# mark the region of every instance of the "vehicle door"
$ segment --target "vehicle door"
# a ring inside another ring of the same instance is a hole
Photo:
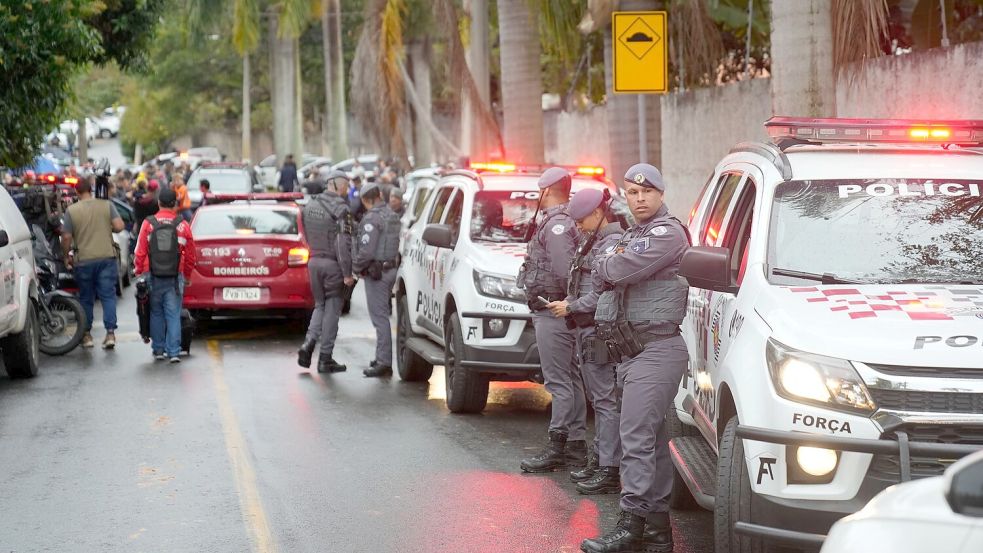
[[[17,314],[17,308],[14,289],[16,280],[14,244],[10,243],[10,239],[7,235],[7,228],[0,220],[0,269],[0,336],[4,336],[9,332]]]
[[[270,155],[263,159],[256,168],[256,172],[260,180],[265,187],[271,188],[276,186],[276,175],[277,171],[275,155]]]
[[[422,217],[423,226],[417,224],[410,236],[409,244],[405,247],[403,264],[410,263],[408,270],[404,271],[404,281],[411,320],[435,339],[442,340],[442,301],[438,295],[437,272],[437,265],[440,248],[426,244],[423,240],[424,231],[428,225],[442,224],[447,209],[456,190],[451,184],[436,189],[433,200],[425,210]]]
[[[716,395],[710,367],[714,365],[719,354],[720,340],[719,327],[721,323],[719,312],[724,294],[691,286],[689,292],[686,319],[683,330],[689,349],[689,364],[685,387],[693,401],[690,410],[694,420],[708,438],[715,437]],[[707,188],[709,199],[705,201],[695,215],[690,226],[695,246],[717,246],[726,231],[725,225],[729,222],[728,216],[733,209],[745,179],[745,173],[739,168],[731,166],[722,171],[713,185]],[[716,325],[717,329],[716,335],[712,330]]]

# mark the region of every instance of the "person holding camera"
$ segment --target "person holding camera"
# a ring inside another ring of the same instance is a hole
[[[587,468],[570,472],[571,481],[577,482],[577,490],[585,495],[618,493],[620,489],[621,444],[619,427],[620,407],[616,381],[614,360],[608,353],[606,344],[596,337],[594,315],[603,282],[592,270],[599,255],[613,250],[624,231],[610,211],[611,196],[609,191],[586,188],[576,193],[570,201],[568,212],[583,236],[571,265],[567,299],[553,302],[547,305],[555,317],[565,319],[568,328],[577,328],[577,349],[582,378],[595,413],[594,455],[589,455]]]
[[[382,189],[377,183],[369,183],[361,189],[360,200],[366,211],[360,222],[352,264],[353,272],[364,277],[367,303],[369,314],[377,336],[375,357],[363,374],[367,377],[391,376],[393,350],[390,320],[392,308],[391,297],[399,262],[400,220],[388,205]]]

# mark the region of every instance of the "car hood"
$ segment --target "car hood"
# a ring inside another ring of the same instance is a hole
[[[526,254],[526,245],[522,243],[508,243],[474,242],[474,254],[472,258],[475,268],[485,272],[509,276],[516,276]]]
[[[770,286],[755,302],[756,311],[772,329],[772,337],[786,345],[808,352],[868,363],[924,367],[983,368],[983,285],[864,285]]]

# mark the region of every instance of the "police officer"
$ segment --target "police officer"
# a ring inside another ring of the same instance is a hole
[[[366,211],[360,223],[353,262],[353,270],[364,278],[367,304],[371,321],[376,331],[376,350],[374,359],[363,373],[367,378],[392,375],[392,334],[390,319],[392,307],[391,296],[399,260],[400,220],[389,207],[380,186],[376,183],[370,183],[361,188],[360,199]]]
[[[688,284],[678,273],[680,261],[689,244],[688,232],[683,224],[670,215],[664,203],[665,184],[659,171],[648,163],[631,166],[624,178],[626,197],[637,224],[627,231],[611,253],[601,255],[594,269],[609,289],[600,296],[595,316],[599,335],[622,357],[618,367],[618,381],[623,390],[620,429],[623,452],[621,463],[621,516],[615,529],[605,535],[584,541],[580,548],[587,553],[608,553],[625,551],[666,552],[673,550],[668,507],[673,476],[664,417],[671,406],[688,361],[687,347],[678,330],[686,311]]]
[[[539,206],[544,212],[528,245],[526,258],[517,277],[517,285],[525,291],[529,302],[546,390],[552,395],[552,413],[548,433],[548,445],[542,452],[521,462],[521,471],[534,473],[561,470],[569,466],[582,467],[587,464],[586,441],[586,401],[581,377],[578,373],[575,359],[576,333],[567,327],[564,321],[553,316],[548,307],[549,303],[565,299],[568,285],[569,268],[579,241],[579,231],[567,211],[572,183],[571,174],[565,169],[554,167],[546,170],[537,182],[540,192]]]
[[[341,311],[343,286],[353,283],[352,254],[352,236],[353,224],[347,200],[348,182],[347,176],[342,171],[333,171],[326,177],[326,190],[314,198],[303,210],[302,217],[311,253],[308,269],[315,306],[304,342],[298,352],[298,365],[309,368],[314,349],[320,336],[320,352],[317,372],[343,372],[348,368],[332,359]]]
[[[621,445],[619,429],[620,408],[615,375],[614,359],[609,358],[606,345],[595,336],[594,314],[603,283],[592,269],[600,253],[614,249],[624,230],[610,211],[610,192],[587,187],[575,194],[570,203],[568,211],[583,236],[570,269],[570,280],[567,299],[552,303],[548,306],[556,317],[566,319],[568,327],[576,325],[578,336],[577,347],[582,378],[595,412],[595,430],[594,449],[597,454],[589,456],[588,467],[570,473],[571,480],[578,483],[577,490],[586,495],[616,493],[621,490],[620,479]]]

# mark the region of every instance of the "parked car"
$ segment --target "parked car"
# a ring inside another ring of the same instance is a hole
[[[85,118],[86,123],[85,136],[88,145],[99,136],[99,125],[90,117]],[[79,126],[77,120],[64,120],[59,126],[59,131],[62,133],[75,135],[77,138],[79,135]]]
[[[0,282],[0,356],[7,374],[12,378],[28,378],[36,376],[39,365],[41,332],[37,306],[39,299],[39,288],[35,271],[32,234],[18,207],[5,188],[0,186],[0,275],[4,276]]]
[[[263,186],[249,170],[245,164],[228,162],[218,163],[210,163],[206,162],[198,166],[192,173],[187,185],[193,208],[197,208],[202,202],[202,195],[200,189],[200,183],[201,179],[208,179],[210,186],[210,191],[214,194],[244,194],[264,191]]]
[[[422,169],[409,173],[406,177],[406,189],[403,193],[403,206],[405,211],[401,219],[402,229],[404,236],[409,227],[418,219],[424,208],[431,192],[440,178],[436,169]]]

